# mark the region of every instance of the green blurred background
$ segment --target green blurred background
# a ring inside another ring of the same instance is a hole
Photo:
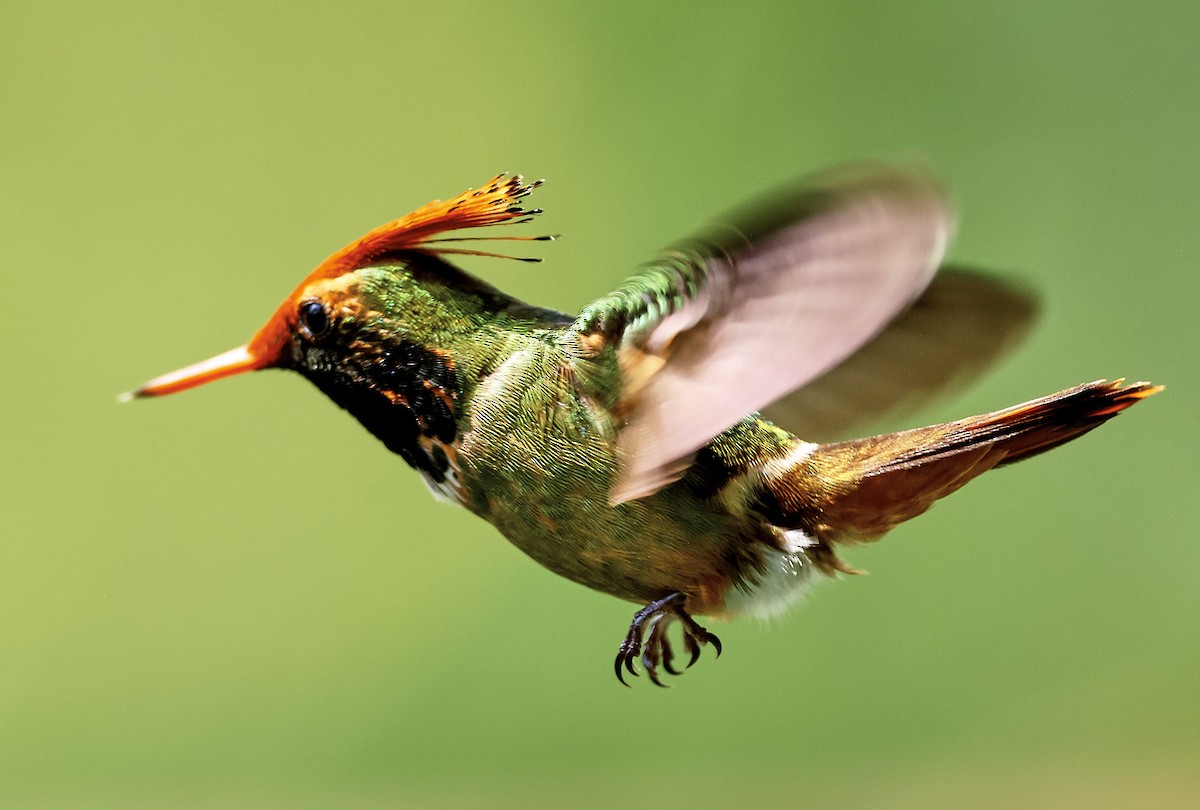
[[[0,806],[40,808],[113,807],[672,806],[1193,806],[1200,791],[1200,620],[1196,363],[1200,195],[1200,13],[1195,2],[1021,3],[630,3],[310,4],[6,3],[0,13],[0,231],[9,298],[1,326],[4,389],[0,566]],[[915,418],[925,422],[989,410],[1097,377],[1126,375],[1168,383],[1169,390],[1077,444],[983,480],[849,560],[872,575],[821,586],[805,606],[767,627],[749,621],[719,628],[727,656],[705,661],[669,691],[615,684],[610,661],[634,607],[547,575],[470,514],[434,502],[413,472],[295,374],[256,374],[162,401],[117,406],[113,396],[157,374],[241,344],[312,265],[372,226],[506,170],[546,177],[541,229],[564,234],[538,266],[476,261],[468,266],[518,296],[574,312],[656,249],[761,187],[846,158],[916,158],[932,161],[955,189],[963,219],[953,257],[1022,276],[1044,293],[1045,317],[1026,345],[976,387]]]

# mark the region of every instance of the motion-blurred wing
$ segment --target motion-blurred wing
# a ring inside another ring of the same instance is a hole
[[[1019,285],[965,269],[943,267],[916,301],[867,344],[833,369],[764,409],[765,417],[807,440],[824,442],[847,438],[851,432],[901,412],[913,410],[959,386],[966,384],[1012,349],[1032,326],[1037,312],[1036,298]]]
[[[618,413],[625,421],[618,438],[623,470],[610,497],[616,503],[648,495],[678,477],[686,458],[719,432],[829,370],[877,334],[924,289],[940,261],[950,232],[950,217],[940,187],[924,175],[883,167],[856,167],[812,178],[800,187],[733,216],[649,266],[583,311],[574,328],[583,336],[599,336],[618,345],[623,387]]]

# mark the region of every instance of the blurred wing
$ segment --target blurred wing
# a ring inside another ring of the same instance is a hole
[[[573,327],[586,340],[600,336],[618,347],[623,387],[617,412],[624,422],[617,439],[623,469],[610,497],[614,504],[650,494],[679,476],[689,456],[719,432],[829,370],[875,336],[925,288],[942,256],[950,231],[950,217],[940,187],[924,175],[883,167],[856,167],[812,178],[800,187],[732,217],[628,279],[616,291],[586,308]]]
[[[964,385],[1006,354],[1027,333],[1038,311],[1034,295],[1018,285],[966,269],[943,267],[916,301],[859,351],[823,375],[764,409],[764,417],[810,441],[823,442],[846,438],[850,432],[901,412],[915,409],[954,388]]]

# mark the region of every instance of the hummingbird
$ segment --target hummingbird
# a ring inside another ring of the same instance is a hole
[[[507,174],[376,228],[333,254],[308,275],[245,345],[150,381],[121,399],[156,397],[240,373],[273,368],[296,370],[417,471],[434,494],[491,522],[515,547],[560,576],[640,605],[619,645],[613,668],[622,684],[641,667],[655,685],[693,665],[706,645],[721,655],[721,641],[694,618],[773,617],[796,603],[817,578],[859,573],[838,554],[847,546],[874,541],[987,470],[1020,461],[1072,440],[1162,388],[1149,383],[1096,380],[990,413],[926,427],[846,440],[849,430],[978,372],[1018,337],[1033,319],[1034,297],[1018,285],[963,267],[940,267],[955,223],[944,187],[923,171],[864,163],[820,173],[736,210],[668,249],[575,316],[525,303],[453,265],[453,255],[503,255],[469,246],[473,240],[552,240],[554,236],[463,236],[455,232],[528,222],[541,212],[524,198],[542,183]]]

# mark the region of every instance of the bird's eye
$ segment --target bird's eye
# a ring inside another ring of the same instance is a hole
[[[318,338],[325,334],[330,328],[330,320],[324,305],[320,301],[311,300],[302,303],[299,309],[299,323],[302,331],[308,338]]]

